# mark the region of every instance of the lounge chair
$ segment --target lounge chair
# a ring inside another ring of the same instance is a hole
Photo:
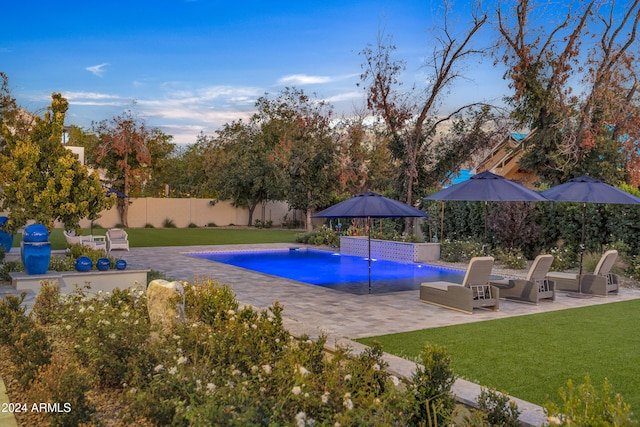
[[[422,283],[420,289],[420,300],[427,303],[461,311],[468,314],[472,314],[474,308],[490,308],[497,312],[499,308],[499,288],[490,285],[490,277],[494,261],[494,257],[476,257],[471,259],[462,284],[440,281]]]
[[[618,276],[610,271],[616,260],[619,253],[615,250],[608,250],[603,255],[599,261],[593,273],[586,273],[581,276],[577,273],[561,272],[549,272],[548,277],[556,283],[556,288],[560,290],[590,294],[605,297],[611,294],[617,294],[619,289],[619,281]]]
[[[78,244],[89,247],[93,249],[102,250],[106,250],[106,243],[105,236],[95,236],[91,235],[81,236],[77,236],[74,231],[68,231],[64,230],[63,233],[68,245],[71,246],[75,244]]]
[[[490,283],[500,289],[500,297],[506,299],[522,302],[532,303],[537,305],[541,300],[547,299],[552,301],[556,301],[555,283],[547,277],[547,275],[554,259],[553,255],[538,255],[533,262],[525,279],[514,279],[492,280]]]
[[[115,249],[121,249],[129,251],[129,246],[128,235],[125,230],[121,229],[113,228],[115,229],[109,229],[106,234],[108,251],[110,252]]]

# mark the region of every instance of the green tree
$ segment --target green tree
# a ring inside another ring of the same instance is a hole
[[[301,90],[286,88],[275,100],[263,96],[257,101],[258,111],[256,119],[260,123],[264,137],[268,141],[276,142],[275,160],[284,173],[284,180],[287,186],[286,199],[291,208],[302,210],[306,212],[306,229],[312,231],[311,216],[314,211],[327,205],[337,188],[337,169],[335,141],[329,125],[331,114],[331,107],[324,102],[312,99]]]
[[[219,132],[217,141],[223,152],[221,166],[216,176],[216,187],[220,199],[230,199],[235,206],[247,208],[249,212],[248,225],[252,225],[255,208],[260,204],[272,200],[281,200],[284,196],[284,188],[282,184],[282,175],[274,160],[275,141],[266,139],[256,121],[252,120],[248,123],[237,121],[226,125]],[[261,218],[263,222],[266,218]]]
[[[0,162],[3,166],[0,172],[0,200],[4,209],[9,211],[8,231],[14,233],[31,219],[43,224],[51,230],[55,221],[62,221],[67,229],[79,229],[79,220],[85,217],[96,219],[101,211],[110,207],[113,203],[112,199],[106,196],[96,173],[89,174],[87,168],[81,165],[75,155],[64,148],[61,140],[64,120],[69,103],[58,93],[53,93],[51,105],[43,117],[35,116],[27,134],[25,128],[7,120],[8,115],[3,110],[2,137],[4,144],[0,152]]]
[[[174,173],[174,154],[176,150],[176,145],[170,141],[174,138],[158,129],[152,129],[150,137],[147,142],[147,146],[151,160],[149,165],[148,180],[142,184],[142,195],[153,197],[163,196],[165,193],[165,189],[168,184],[168,177]]]

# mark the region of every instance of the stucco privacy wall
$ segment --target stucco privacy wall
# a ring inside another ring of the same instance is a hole
[[[229,201],[219,201],[214,206],[210,204],[211,199],[184,198],[131,198],[128,212],[129,227],[139,228],[149,224],[159,228],[164,226],[165,220],[170,219],[179,228],[186,227],[192,223],[198,226],[205,226],[213,222],[217,226],[240,225],[247,225],[249,216],[248,209],[233,207]],[[268,202],[265,207],[265,221],[271,221],[275,227],[281,225],[285,214],[290,219],[294,218],[294,212],[290,211],[286,202]],[[110,209],[102,212],[100,218],[94,222],[105,228],[111,228],[120,222],[115,206]],[[253,220],[262,219],[262,207],[260,204],[254,211]],[[81,227],[90,228],[90,220],[81,220]],[[298,212],[295,218],[303,219],[304,215]],[[57,224],[56,227],[62,227],[62,224]]]

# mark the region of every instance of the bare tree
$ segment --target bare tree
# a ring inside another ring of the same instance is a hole
[[[415,190],[430,150],[434,148],[434,138],[442,124],[480,104],[463,105],[444,115],[440,115],[438,110],[447,92],[455,82],[463,77],[463,65],[472,58],[485,53],[485,49],[473,46],[478,33],[487,21],[487,14],[481,13],[477,5],[473,9],[472,20],[467,29],[461,34],[454,34],[449,26],[447,17],[450,11],[446,1],[442,27],[433,29],[435,45],[429,59],[424,66],[430,71],[426,87],[418,89],[414,86],[404,93],[401,89],[401,74],[405,69],[405,63],[393,59],[392,55],[396,48],[382,31],[378,36],[376,46],[370,46],[362,51],[365,61],[361,78],[366,87],[368,108],[382,117],[386,126],[394,156],[401,160],[403,169],[401,191],[402,197],[407,204],[413,204]]]
[[[548,181],[556,183],[573,174],[584,172],[592,172],[612,175],[622,159],[619,155],[620,135],[628,133],[630,127],[621,125],[637,114],[635,103],[637,80],[635,65],[637,54],[637,30],[640,19],[640,0],[633,0],[621,5],[592,1],[568,5],[557,24],[550,20],[546,8],[551,8],[550,3],[521,0],[514,3],[514,13],[505,12],[502,5],[497,8],[498,27],[501,38],[499,45],[499,58],[508,68],[505,78],[509,78],[514,93],[509,99],[514,108],[514,115],[520,123],[537,129],[531,149],[522,162],[524,167],[537,171]],[[603,168],[602,161],[604,156],[611,166]],[[536,17],[541,20],[540,26],[535,26]]]

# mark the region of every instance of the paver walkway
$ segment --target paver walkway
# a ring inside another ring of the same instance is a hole
[[[499,312],[479,310],[469,315],[419,302],[419,290],[383,294],[355,295],[267,275],[186,255],[191,252],[247,250],[301,247],[294,244],[257,244],[251,245],[133,248],[128,252],[113,252],[113,256],[125,259],[129,268],[144,268],[162,272],[170,279],[192,281],[197,278],[211,278],[223,284],[231,285],[240,303],[250,305],[257,309],[267,309],[277,300],[284,308],[285,327],[295,335],[308,334],[311,338],[323,334],[327,336],[329,345],[349,345],[356,351],[363,348],[350,339],[509,317],[640,298],[640,290],[623,289],[617,297],[580,299],[567,297],[565,293],[559,293],[556,302],[549,302],[533,305],[501,301]],[[540,425],[545,419],[541,408],[523,401],[515,400],[523,413],[522,420],[528,425]],[[478,385],[459,380],[453,390],[460,399],[472,401],[481,391]],[[415,367],[414,363],[392,356],[387,356],[391,370],[401,375],[410,376]],[[11,290],[0,287],[0,295]],[[28,303],[32,302],[35,295],[28,295]]]

